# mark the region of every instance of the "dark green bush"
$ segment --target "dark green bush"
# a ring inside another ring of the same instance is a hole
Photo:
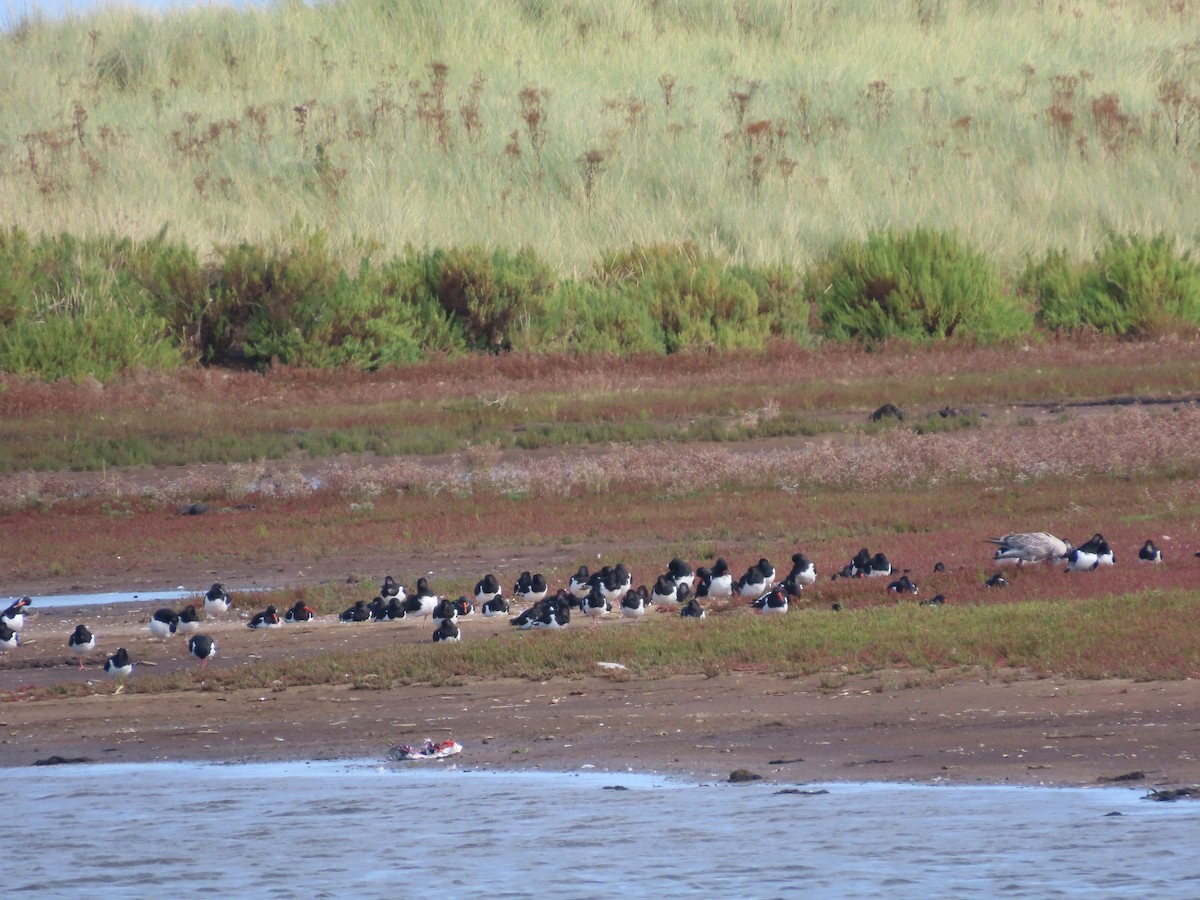
[[[1005,293],[998,274],[985,257],[961,243],[955,236],[934,230],[916,229],[911,231],[874,233],[864,242],[843,242],[806,282],[806,295],[815,302],[826,337],[836,340],[859,339],[874,343],[892,338],[923,341],[959,336],[988,341],[1012,337],[1027,331],[1031,323],[1027,311]]]
[[[1186,254],[1177,253],[1173,242],[1161,234],[1149,239],[1137,236],[1109,236],[1090,263],[1074,262],[1061,251],[1049,251],[1042,260],[1028,263],[1017,288],[1037,302],[1039,324],[1050,330],[1074,331],[1092,329],[1106,334],[1145,336],[1195,329],[1200,323],[1200,267]]]

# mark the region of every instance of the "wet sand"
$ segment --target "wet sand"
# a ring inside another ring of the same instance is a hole
[[[24,766],[54,756],[102,761],[204,760],[251,761],[384,757],[392,744],[453,738],[465,746],[459,762],[470,766],[571,771],[586,766],[722,779],[738,768],[787,782],[854,780],[1018,784],[1092,785],[1127,776],[1129,784],[1174,786],[1200,784],[1200,693],[1192,682],[1080,681],[1013,671],[997,673],[887,671],[864,676],[781,677],[753,670],[643,680],[612,668],[583,679],[473,680],[454,686],[411,685],[278,687],[273,690],[192,690],[168,694],[113,693],[99,665],[120,642],[151,673],[196,666],[177,637],[162,645],[144,627],[153,603],[93,609],[44,610],[26,626],[23,647],[0,662],[0,766]],[[431,628],[408,623],[343,625],[328,617],[315,623],[256,633],[237,620],[205,627],[222,646],[214,667],[279,656],[428,640]],[[464,640],[553,639],[552,634],[516,633],[503,621],[477,619],[464,623]],[[100,636],[100,646],[81,671],[65,649],[66,635],[81,620]],[[96,681],[92,696],[24,700],[22,687]]]

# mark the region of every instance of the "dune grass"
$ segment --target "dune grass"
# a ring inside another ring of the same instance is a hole
[[[410,0],[347,0],[238,11],[208,7],[153,16],[118,10],[86,14],[56,24],[28,18],[0,37],[0,204],[10,221],[37,233],[156,235],[162,229],[198,248],[276,238],[295,224],[322,224],[352,266],[365,249],[421,246],[533,247],[562,274],[580,273],[608,248],[687,241],[734,262],[809,264],[838,241],[885,228],[931,227],[955,232],[1013,272],[1027,254],[1058,248],[1086,258],[1108,232],[1190,236],[1200,231],[1195,195],[1200,65],[1188,42],[1200,14],[1188,4],[895,2],[871,6],[753,2],[529,4],[475,0],[447,5]]]

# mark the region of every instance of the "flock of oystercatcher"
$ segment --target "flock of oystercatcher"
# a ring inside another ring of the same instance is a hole
[[[512,588],[512,600],[525,608],[508,620],[519,629],[561,629],[570,624],[573,615],[596,621],[613,613],[636,620],[652,609],[675,611],[682,617],[702,619],[706,617],[705,600],[742,601],[764,614],[786,614],[790,603],[818,580],[815,564],[800,551],[791,556],[791,568],[781,579],[774,565],[763,557],[736,579],[725,558],[695,569],[676,556],[650,586],[633,586],[633,575],[623,563],[591,571],[582,564],[565,586],[552,592],[543,574],[523,571]],[[475,586],[473,596],[463,595],[454,600],[437,596],[423,576],[412,593],[389,574],[372,601],[360,600],[337,616],[341,622],[382,622],[419,618],[434,625],[433,643],[460,641],[459,621],[477,614],[485,618],[509,615],[513,610],[494,573],[487,574]],[[986,540],[997,547],[992,561],[1020,565],[1065,561],[1065,573],[1088,571],[1115,564],[1115,554],[1100,532],[1078,546],[1047,532],[1012,533]],[[217,652],[217,643],[211,636],[199,633],[200,621],[196,605],[189,603],[178,611],[166,607],[155,610],[148,625],[151,636],[166,641],[176,634],[188,634],[187,651],[199,660],[202,669]],[[894,569],[887,555],[862,548],[832,579],[890,577]],[[16,650],[31,598],[22,596],[0,614],[0,651]],[[247,624],[250,629],[273,629],[288,623],[311,621],[317,613],[300,600],[281,617],[274,604],[255,614]],[[201,603],[209,619],[217,619],[231,608],[232,600],[221,582],[212,584]],[[84,624],[77,625],[67,642],[83,669],[85,657],[96,648],[96,638]],[[119,680],[130,674],[134,664],[123,646],[104,661],[104,672]],[[886,588],[896,595],[917,595],[920,589],[906,570]],[[1137,551],[1140,562],[1161,563],[1164,554],[1150,539]],[[1004,588],[1009,582],[999,570],[984,582],[986,588]],[[936,607],[946,604],[946,596],[939,594],[921,604]],[[939,561],[933,571],[945,570]]]

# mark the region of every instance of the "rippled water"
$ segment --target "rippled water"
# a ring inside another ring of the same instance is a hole
[[[1200,897],[1200,871],[1193,853],[1200,835],[1200,803],[1156,803],[1140,799],[1142,790],[828,784],[823,795],[779,794],[780,784],[696,784],[627,773],[544,774],[472,771],[442,763],[387,764],[356,761],[276,764],[111,764],[11,770],[2,773],[10,850],[1,883],[7,896],[141,895],[270,897],[403,896],[448,890],[502,897],[767,897],[983,896]]]

